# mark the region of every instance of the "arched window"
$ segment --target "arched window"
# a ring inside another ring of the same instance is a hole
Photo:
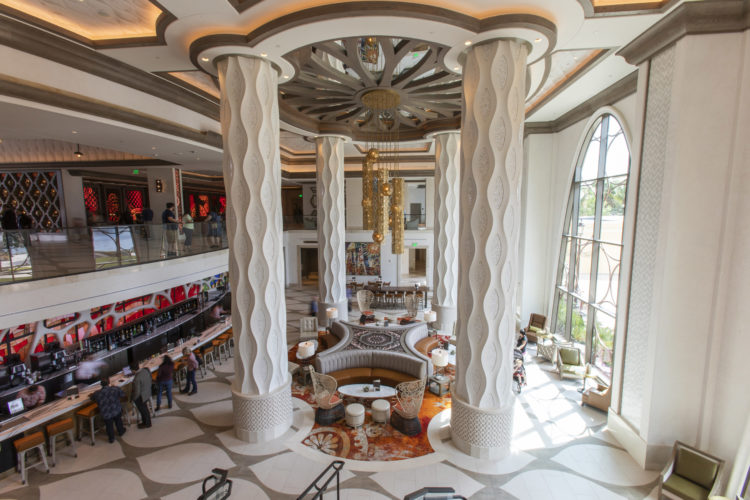
[[[611,378],[619,277],[627,186],[630,163],[630,151],[621,125],[612,114],[600,116],[589,131],[577,163],[568,201],[561,242],[560,256],[556,278],[552,325],[556,333],[565,337],[585,350],[586,360],[596,366],[605,378]]]

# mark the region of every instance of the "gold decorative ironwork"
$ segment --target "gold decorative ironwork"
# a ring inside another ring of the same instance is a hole
[[[392,186],[391,205],[390,209],[392,222],[391,224],[392,238],[392,253],[401,255],[404,251],[404,178],[394,178],[391,182]]]
[[[400,103],[400,96],[396,91],[388,89],[374,89],[376,90],[369,91],[362,95],[361,100],[366,107],[373,110],[380,111],[388,110],[397,108]]]
[[[366,230],[371,230],[375,228],[375,214],[373,202],[374,189],[373,186],[374,181],[373,170],[373,166],[374,160],[372,160],[368,151],[368,155],[363,160],[363,174],[362,178],[363,186],[362,204],[363,210],[363,228]]]

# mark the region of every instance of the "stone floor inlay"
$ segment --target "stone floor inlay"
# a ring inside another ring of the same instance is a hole
[[[253,500],[268,500],[269,496],[257,485],[249,481],[243,479],[230,477],[232,484],[231,494],[230,498]],[[202,482],[198,482],[175,493],[164,496],[162,500],[194,500],[200,497],[202,493]]]
[[[473,479],[457,468],[442,463],[438,463],[414,469],[405,466],[401,470],[388,472],[380,472],[371,476],[372,480],[376,482],[384,489],[397,498],[402,498],[406,495],[427,486],[444,487],[453,487],[458,494],[468,498],[482,489],[484,485]]]
[[[520,499],[568,500],[574,499],[589,500],[619,500],[623,497],[591,481],[570,473],[554,470],[539,469],[522,473],[514,477],[501,487],[504,490]]]
[[[198,403],[205,403],[217,401],[231,397],[231,386],[225,382],[213,381],[208,381],[198,384],[198,392],[192,395],[176,393],[174,397],[179,401],[185,403],[197,404]]]
[[[140,478],[134,473],[127,470],[117,469],[99,469],[79,474],[41,486],[40,491],[40,500],[57,500],[62,499],[91,500],[130,500],[143,498],[147,496]]]
[[[329,463],[313,461],[291,452],[272,457],[249,467],[255,476],[268,487],[280,493],[299,495],[326,467]],[[343,483],[355,475],[344,468],[340,473],[340,482]]]
[[[131,446],[143,448],[157,448],[172,445],[202,435],[203,432],[194,420],[184,417],[171,415],[167,415],[162,417],[152,419],[152,427],[147,429],[138,429],[134,426],[131,426],[132,432],[127,432],[122,438],[125,443]]]
[[[627,452],[606,446],[591,444],[570,445],[551,459],[565,466],[572,470],[592,479],[620,486],[637,486],[650,483],[657,478],[659,472],[642,470]]]
[[[190,410],[197,420],[204,424],[219,427],[227,427],[233,425],[233,410],[232,401],[228,399],[217,402],[204,405]]]
[[[215,468],[229,469],[236,465],[222,449],[214,445],[202,443],[190,443],[173,446],[136,458],[143,474],[149,479],[156,482],[168,484],[181,484],[201,479],[211,475],[211,471]]]

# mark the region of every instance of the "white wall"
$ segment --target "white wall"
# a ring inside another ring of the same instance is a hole
[[[61,169],[62,193],[64,199],[65,221],[65,226],[70,227],[76,227],[85,226],[87,223],[86,211],[84,202],[82,177],[74,176],[70,175],[66,169]]]
[[[363,209],[361,204],[362,200],[362,178],[346,178],[345,183],[346,223],[347,230],[352,229],[362,229],[363,223]]]
[[[138,296],[152,293],[223,272],[228,271],[228,249],[193,256],[139,265],[36,281],[22,282],[0,287],[0,328],[7,328],[26,323],[116,302]]]
[[[305,231],[284,231],[285,266],[286,272],[286,286],[299,286],[299,247],[317,247],[317,231]],[[416,231],[405,231],[405,249],[414,247],[427,249],[427,274],[426,279],[428,286],[432,287],[433,251],[433,234],[431,230],[420,230]],[[392,254],[390,234],[381,246],[381,276],[384,281],[390,281],[394,286],[399,284],[399,256]],[[372,232],[368,231],[346,230],[346,242],[372,242]],[[369,276],[356,276],[358,281],[373,280],[377,277]],[[347,275],[347,280],[351,280],[352,275]]]
[[[166,203],[171,202],[176,204],[177,197],[181,195],[176,193],[175,186],[174,175],[175,169],[171,168],[158,168],[150,167],[147,171],[147,179],[149,199],[149,204],[154,213],[154,223],[161,224],[161,213],[166,209]],[[163,192],[156,192],[156,179],[162,179]]]

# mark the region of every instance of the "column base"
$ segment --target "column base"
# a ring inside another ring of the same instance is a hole
[[[437,314],[437,320],[435,323],[435,328],[444,333],[449,335],[453,333],[453,329],[457,318],[457,307],[443,306],[433,303],[431,307]]]
[[[261,395],[248,395],[232,390],[235,434],[238,439],[251,443],[260,443],[270,441],[279,437],[287,431],[291,426],[293,418],[293,410],[290,379],[288,383],[283,385],[272,393]]]
[[[329,326],[329,322],[326,313],[326,309],[330,307],[335,307],[338,311],[338,316],[337,320],[348,321],[348,300],[344,300],[336,303],[331,303],[319,302],[318,317],[318,321],[319,325],[324,326]]]
[[[498,409],[482,409],[468,404],[458,397],[452,391],[451,436],[453,443],[458,449],[472,457],[497,460],[505,458],[509,454],[513,428],[513,398],[505,407]]]

